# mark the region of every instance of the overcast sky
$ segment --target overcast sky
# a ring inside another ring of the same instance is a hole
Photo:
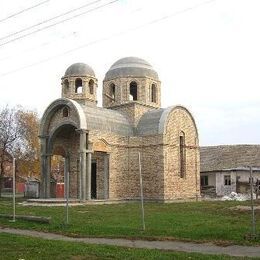
[[[187,107],[195,117],[199,131],[201,145],[260,143],[260,101],[259,97],[260,75],[260,0],[214,0],[210,1],[196,0],[102,0],[98,1],[90,0],[22,0],[1,1],[0,16],[0,71],[1,89],[0,102],[1,108],[7,104],[11,106],[19,104],[27,108],[37,110],[41,115],[49,103],[61,96],[60,79],[69,65],[76,62],[85,62],[93,68],[99,81],[98,96],[98,105],[101,106],[102,82],[106,72],[114,62],[123,57],[137,56],[150,62],[159,75],[162,85],[162,107],[181,104]],[[90,5],[45,23],[49,19],[89,3]],[[21,11],[38,4],[38,6],[16,15]],[[58,24],[52,25],[66,19],[71,19]]]

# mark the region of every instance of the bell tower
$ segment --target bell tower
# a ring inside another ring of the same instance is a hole
[[[62,82],[62,97],[67,98],[74,100],[83,105],[96,106],[97,104],[97,80],[94,72],[92,68],[86,64],[82,63],[73,64],[66,70],[65,75],[61,78]]]

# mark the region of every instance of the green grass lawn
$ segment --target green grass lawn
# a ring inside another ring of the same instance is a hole
[[[57,241],[44,240],[37,238],[33,238],[0,233],[0,249],[1,247],[0,259],[6,259],[4,260],[13,259],[66,259],[78,260],[89,259],[157,259],[207,259],[219,260],[238,259],[251,259],[249,258],[238,258],[221,255],[220,256],[199,254],[197,253],[186,253],[165,251],[146,249],[138,249],[110,246],[92,245],[80,243]]]
[[[65,217],[65,207],[34,207],[17,205],[16,213],[22,215],[51,216],[52,220],[51,224],[41,224],[22,220],[18,220],[14,223],[10,223],[7,219],[0,218],[0,225],[18,228],[39,230],[65,234],[72,236],[105,237],[119,237],[151,239],[176,239],[181,240],[212,241],[218,243],[229,243],[244,244],[248,243],[255,244],[260,244],[260,238],[253,242],[249,242],[244,239],[245,234],[251,233],[251,213],[247,212],[231,210],[232,207],[239,205],[249,205],[249,202],[215,201],[206,201],[202,202],[192,202],[167,204],[157,203],[145,203],[145,215],[146,231],[141,231],[141,224],[140,205],[137,203],[133,203],[106,205],[100,205],[78,206],[69,208],[69,226],[64,225]],[[0,199],[0,213],[12,214],[12,203],[11,199]],[[256,211],[257,230],[260,234],[260,211]]]

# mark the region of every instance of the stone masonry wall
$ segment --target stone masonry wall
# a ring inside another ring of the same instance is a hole
[[[187,198],[194,198],[200,195],[199,189],[200,185],[199,162],[199,153],[198,140],[196,132],[196,128],[190,114],[183,109],[179,108],[172,111],[169,116],[166,129],[165,142],[164,156],[165,166],[165,177],[164,181],[165,189],[165,200],[180,199]],[[185,161],[185,174],[184,178],[180,178],[180,133],[183,132],[185,136],[185,152],[186,156]]]
[[[144,195],[145,199],[163,199],[163,190],[164,186],[163,175],[163,155],[162,136],[132,137],[122,137],[111,134],[102,133],[98,131],[90,131],[90,138],[93,143],[101,139],[106,141],[109,155],[109,199],[115,200],[120,199],[138,199],[140,196],[140,181],[139,174],[138,151],[141,155],[141,159]],[[104,187],[102,177],[101,177],[97,184],[99,197],[105,192],[101,189]],[[100,175],[104,176],[101,172]]]

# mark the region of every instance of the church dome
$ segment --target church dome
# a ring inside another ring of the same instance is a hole
[[[70,76],[91,76],[95,77],[95,74],[93,70],[89,65],[82,63],[75,63],[68,67],[65,73],[65,77]]]
[[[109,70],[106,74],[104,79],[105,81],[120,77],[147,77],[155,79],[155,80],[159,80],[157,72],[155,71],[151,65],[146,61],[140,58],[134,57],[127,57],[120,59],[111,66]]]

